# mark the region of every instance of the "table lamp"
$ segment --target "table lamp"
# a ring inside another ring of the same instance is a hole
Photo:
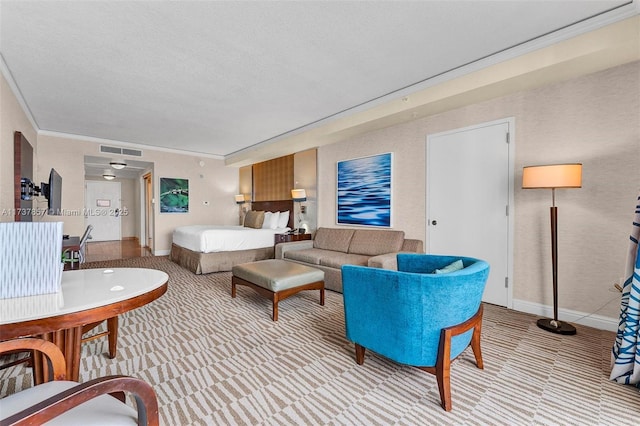
[[[235,201],[237,205],[241,207],[239,213],[239,219],[240,225],[244,225],[244,215],[246,211],[244,205],[247,201],[245,198],[244,194],[238,194],[236,195],[235,196]]]
[[[557,208],[555,205],[555,188],[581,188],[582,163],[570,163],[568,164],[545,165],[539,166],[527,166],[523,168],[523,174],[522,189],[551,189],[552,193],[552,205],[550,208],[551,230],[552,258],[553,300],[553,319],[539,319],[537,322],[538,327],[554,333],[566,335],[572,335],[576,334],[576,328],[569,323],[558,321],[558,267],[557,244]]]
[[[298,234],[300,231],[301,218],[302,217],[298,216],[302,214],[303,207],[300,203],[307,200],[306,193],[305,189],[292,189],[291,194],[293,201],[300,204],[298,211],[301,212],[296,217],[296,229],[294,230],[294,234]]]

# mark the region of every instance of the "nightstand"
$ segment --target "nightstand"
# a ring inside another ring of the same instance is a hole
[[[311,240],[311,235],[310,233],[300,234],[291,234],[285,233],[283,234],[275,234],[275,244],[281,243],[288,242],[296,241]]]

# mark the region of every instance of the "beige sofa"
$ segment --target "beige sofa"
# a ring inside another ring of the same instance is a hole
[[[423,241],[414,239],[404,239],[404,231],[336,228],[321,228],[317,230],[313,240],[282,243],[275,246],[275,258],[295,262],[320,269],[325,272],[325,288],[342,293],[341,266],[345,264],[357,265],[389,269],[397,269],[396,256],[398,252],[424,252]]]

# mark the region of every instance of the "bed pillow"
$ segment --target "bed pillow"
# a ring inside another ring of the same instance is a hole
[[[265,212],[264,216],[264,220],[262,225],[262,229],[276,229],[278,225],[278,221],[280,213],[278,212]]]
[[[264,229],[269,229],[272,217],[272,212],[265,212],[264,215],[264,219],[261,228]]]
[[[288,227],[289,217],[289,212],[288,210],[283,212],[279,212],[279,217],[278,221],[277,228],[284,228]]]
[[[270,226],[270,229],[277,229],[278,227],[279,222],[280,212],[273,212],[272,214]]]
[[[261,229],[264,221],[265,211],[255,211],[251,210],[246,214],[244,222],[244,226],[259,229]]]

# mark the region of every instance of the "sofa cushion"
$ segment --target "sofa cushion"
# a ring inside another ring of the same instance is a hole
[[[347,253],[349,249],[350,242],[354,233],[354,229],[348,229],[326,228],[320,227],[316,232],[314,239],[314,248],[336,251]]]
[[[348,253],[372,256],[401,251],[404,240],[404,231],[361,230],[356,230],[354,233],[350,243]]]
[[[355,254],[347,254],[339,252],[325,252],[328,254],[320,259],[320,265],[322,266],[339,269],[344,265],[348,264],[350,265],[367,266],[370,256]]]
[[[324,250],[312,248],[311,249],[293,250],[287,251],[283,253],[284,259],[288,259],[306,263],[316,265],[320,265],[320,259],[328,253]]]

